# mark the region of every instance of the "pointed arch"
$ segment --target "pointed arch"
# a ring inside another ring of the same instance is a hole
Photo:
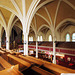
[[[28,34],[29,32],[29,28],[31,23],[33,12],[34,14],[35,9],[40,1],[41,0],[33,0],[33,2],[31,4],[27,14],[27,20],[26,18],[27,24],[25,25],[28,25],[26,30]]]
[[[13,21],[15,17],[16,16],[12,13],[9,20],[8,25],[9,29],[10,28]]]
[[[20,20],[22,23],[22,17],[21,19],[20,15],[16,14],[18,13],[16,12],[12,9],[6,6],[2,5],[0,5],[0,7],[1,7],[8,10],[9,11],[15,14]]]
[[[0,10],[0,15],[2,19],[3,22],[3,26],[6,30],[6,22],[4,17],[1,11]]]
[[[65,19],[58,24],[56,28],[57,31],[62,25],[64,23],[68,21],[75,22],[75,19],[69,18],[67,18]]]
[[[75,10],[75,6],[67,0],[63,0],[63,1]]]
[[[35,14],[39,16],[43,19],[50,25],[50,22],[44,17],[38,13]]]
[[[30,17],[29,23],[31,23],[32,19],[35,13],[36,13],[40,8],[49,2],[51,2],[55,0],[47,0],[40,4],[39,6],[38,3],[40,2],[40,0],[38,0],[37,4],[36,4],[35,8],[34,8],[35,10],[32,12],[32,14],[31,14],[32,16]],[[29,30],[29,26],[30,26],[30,24],[28,24],[28,30]],[[37,8],[36,7],[37,6]],[[37,5],[38,5],[38,6]],[[36,9],[35,8],[36,8]]]
[[[22,14],[18,6],[15,1],[16,0],[11,0],[12,3],[16,9],[21,19],[22,19]]]
[[[48,25],[44,24],[42,25],[41,25],[37,32],[38,33],[41,29],[41,28],[45,26],[49,28],[50,30],[50,27]]]
[[[14,25],[19,19],[17,18],[13,23],[11,27],[10,26],[10,31],[9,36],[11,33],[11,31]]]

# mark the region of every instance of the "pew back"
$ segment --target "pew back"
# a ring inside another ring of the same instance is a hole
[[[11,68],[8,68],[4,70],[0,71],[0,75],[24,75],[19,71],[18,70],[17,64],[16,66],[12,66]]]
[[[20,70],[23,71],[21,70],[26,69],[30,67],[31,65],[31,64],[17,57],[13,55],[8,54],[7,57],[8,55],[8,61],[11,60],[10,62],[14,63],[15,64],[19,64]]]
[[[42,65],[44,64],[38,60],[34,60],[33,58],[29,58],[28,56],[24,57],[26,56],[19,55],[19,57],[28,61],[32,63],[32,62],[36,64],[41,66]]]
[[[62,67],[62,66],[51,63],[47,64],[49,63],[45,63],[43,66],[47,68],[53,72],[54,74],[59,75],[62,73],[75,73],[75,70],[70,69],[65,67]]]
[[[9,68],[13,65],[10,64],[5,60],[1,57],[0,58],[0,65],[1,63],[3,67],[5,68]]]

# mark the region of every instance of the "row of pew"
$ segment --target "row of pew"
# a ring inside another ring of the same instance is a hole
[[[31,56],[26,56],[25,54],[25,56],[22,54],[18,52],[19,53],[10,50],[2,49],[0,51],[0,57],[1,55],[0,60],[0,65],[1,63],[4,68],[4,70],[0,71],[1,75],[4,75],[2,73],[6,72],[5,73],[7,72],[8,74],[9,75],[9,73],[13,73],[10,75],[29,75],[25,73],[31,72],[28,70],[34,71],[32,72],[37,72],[33,75],[37,74],[35,75],[59,75],[63,73],[75,73],[75,70],[74,70],[64,67],[54,64],[51,63],[43,60],[39,59],[36,58]]]
[[[19,69],[19,65],[12,65],[5,60],[0,56],[0,63],[4,69],[1,71],[0,70],[0,75],[24,75],[17,69]]]

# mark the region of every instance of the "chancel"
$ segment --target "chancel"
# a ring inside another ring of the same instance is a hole
[[[75,0],[0,0],[0,75],[75,75]]]

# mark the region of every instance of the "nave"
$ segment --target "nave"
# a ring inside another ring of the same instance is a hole
[[[27,74],[38,75],[40,74],[45,75],[49,74],[50,75],[52,74],[57,75],[64,73],[74,73],[75,71],[75,0],[0,0],[0,49],[0,62],[1,74],[3,74],[5,75],[5,73],[11,75],[11,74],[16,75]]]

